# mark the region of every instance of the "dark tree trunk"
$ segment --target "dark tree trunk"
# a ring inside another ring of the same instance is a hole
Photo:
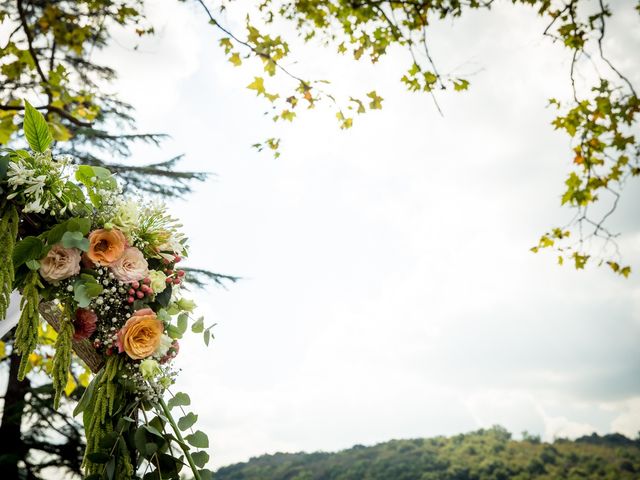
[[[25,398],[30,386],[29,380],[25,378],[24,381],[18,381],[18,371],[21,357],[13,353],[9,359],[9,375],[7,389],[4,398],[4,405],[0,427],[0,470],[3,478],[12,479],[19,478],[18,462],[24,459],[27,453],[27,447],[22,443],[21,426],[25,408]]]

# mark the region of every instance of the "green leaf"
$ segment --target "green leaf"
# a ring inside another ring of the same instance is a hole
[[[102,369],[92,380],[87,387],[75,408],[73,412],[74,417],[83,412],[85,409],[91,402],[95,389],[96,384],[100,382],[101,379],[104,374],[104,369]]]
[[[7,155],[1,156],[0,154],[0,181],[2,181],[5,179],[10,157]]]
[[[212,471],[208,469],[200,469],[199,472],[201,479],[202,480],[214,480],[214,475]]]
[[[157,457],[162,478],[171,479],[178,478],[178,473],[181,467],[179,464],[177,459],[172,456],[165,453],[160,453]]]
[[[456,91],[460,91],[467,90],[470,82],[464,79],[459,79],[454,81],[454,90]]]
[[[192,332],[195,333],[199,333],[203,332],[204,328],[203,317],[200,317],[192,326]]]
[[[81,308],[85,308],[90,304],[91,299],[99,295],[104,290],[103,286],[98,283],[95,278],[90,275],[82,273],[77,281],[73,283],[74,294],[74,298],[78,303]]]
[[[17,268],[22,265],[31,260],[37,260],[41,257],[44,246],[43,242],[39,238],[30,236],[26,237],[15,245],[13,255],[13,259],[14,267]]]
[[[376,92],[377,91],[372,91],[366,94],[372,100],[369,104],[369,108],[372,109],[380,109],[382,108],[382,104],[383,98],[379,96]]]
[[[178,316],[177,321],[177,329],[180,334],[184,334],[187,328],[188,324],[188,316],[186,313],[182,313]]]
[[[197,448],[209,448],[209,441],[207,435],[203,432],[198,429],[195,433],[185,436],[185,439],[188,443]]]
[[[76,180],[87,186],[93,185],[94,169],[93,167],[86,165],[81,165],[77,167],[75,176]]]
[[[26,262],[26,265],[30,270],[35,271],[39,270],[39,269],[41,265],[39,261],[37,260],[33,260],[33,259]]]
[[[239,53],[235,52],[229,57],[229,61],[235,66],[240,66],[242,63]]]
[[[48,149],[53,139],[50,132],[49,127],[43,115],[37,110],[27,101],[24,101],[25,107],[24,126],[23,126],[26,139],[31,149],[37,152],[42,153]]]
[[[187,394],[182,392],[177,392],[167,403],[167,405],[170,410],[176,406],[188,406],[191,402],[190,398]]]
[[[263,94],[265,93],[264,80],[262,77],[254,77],[254,81],[248,85],[247,86],[248,89],[255,90],[257,95]]]
[[[193,452],[191,455],[193,460],[194,460],[195,465],[200,468],[204,467],[209,460],[210,458],[208,453],[204,451],[196,451],[198,452]]]
[[[187,430],[193,426],[196,422],[198,417],[196,414],[189,412],[188,414],[182,417],[178,420],[178,425],[179,429],[183,431]]]
[[[112,457],[106,466],[106,470],[107,478],[110,480],[114,479],[115,470],[116,466],[115,461],[115,457]]]
[[[91,228],[91,219],[85,218],[79,217],[81,218],[71,218],[67,223],[67,230],[73,232],[80,232],[83,236],[88,234]]]
[[[106,434],[100,439],[99,444],[100,447],[108,450],[112,448],[118,440],[119,436],[118,432],[114,431]]]
[[[86,252],[89,250],[89,240],[79,231],[67,231],[62,235],[61,242],[64,248],[76,248]]]
[[[87,459],[93,463],[99,464],[103,464],[108,462],[111,458],[110,455],[107,454],[103,452],[95,452],[87,454]]]

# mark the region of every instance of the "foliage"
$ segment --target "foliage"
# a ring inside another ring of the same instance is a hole
[[[575,441],[557,440],[552,443],[542,443],[539,439],[516,441],[501,426],[451,437],[439,437],[428,439],[395,440],[369,447],[357,446],[335,453],[279,453],[252,458],[249,462],[237,464],[219,469],[215,474],[218,480],[407,480],[543,480],[612,479],[620,480],[637,478],[640,467],[640,442],[630,440],[620,434],[584,437]]]
[[[404,55],[407,67],[396,75],[410,92],[420,92],[430,95],[439,111],[437,95],[444,91],[462,92],[471,88],[469,76],[457,71],[445,72],[439,70],[430,33],[435,23],[454,20],[475,10],[490,9],[493,0],[451,1],[339,0],[293,1],[260,0],[257,10],[237,1],[220,2],[219,13],[221,17],[225,10],[246,11],[245,35],[234,34],[216,18],[203,0],[198,0],[213,25],[221,32],[220,44],[232,64],[237,67],[251,60],[261,65],[267,77],[257,76],[247,87],[270,104],[274,121],[292,121],[304,104],[310,109],[323,100],[333,106],[340,128],[351,128],[357,115],[383,107],[382,97],[375,91],[340,99],[331,93],[328,81],[301,78],[283,66],[293,56],[289,38],[269,32],[285,23],[291,24],[302,42],[315,42],[358,61],[376,62],[388,55]],[[552,126],[566,132],[572,141],[571,154],[572,166],[567,177],[562,203],[575,211],[575,217],[564,226],[554,228],[542,236],[533,251],[549,248],[557,250],[559,264],[571,258],[575,267],[581,269],[594,260],[599,265],[608,265],[612,271],[625,277],[631,273],[631,266],[620,264],[620,256],[615,240],[618,234],[608,229],[607,221],[617,206],[623,187],[629,179],[640,175],[640,140],[637,133],[640,102],[632,83],[607,57],[603,50],[607,21],[612,14],[611,8],[601,0],[595,4],[584,0],[513,0],[514,4],[529,7],[547,22],[543,35],[565,47],[571,56],[569,81],[573,91],[573,98],[550,101],[560,111]],[[279,74],[292,81],[288,90],[274,92],[267,79]],[[267,149],[279,156],[280,138],[272,138],[253,145],[260,150]],[[629,3],[616,5],[620,15],[637,15]],[[579,77],[595,78],[594,82],[581,87]]]
[[[34,1],[30,0],[0,0],[0,24],[10,32],[5,44],[0,45],[0,145],[14,141],[19,134],[21,111],[28,118],[35,109],[45,113],[50,129],[24,130],[33,151],[45,151],[31,141],[39,133],[49,135],[57,142],[60,153],[71,155],[76,161],[93,166],[109,166],[135,188],[159,194],[182,195],[190,191],[192,180],[205,180],[205,173],[176,171],[175,166],[180,157],[143,166],[136,166],[116,161],[129,159],[133,142],[143,142],[158,145],[165,135],[136,133],[132,107],[111,94],[105,87],[116,78],[116,72],[111,67],[95,63],[91,52],[107,45],[115,27],[127,28],[136,37],[153,34],[153,28],[145,23],[142,0],[83,0],[71,2],[63,0]],[[35,107],[21,102],[24,97],[33,100]]]

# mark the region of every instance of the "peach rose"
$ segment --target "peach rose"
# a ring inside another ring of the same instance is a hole
[[[134,247],[127,247],[121,257],[111,264],[110,268],[116,279],[123,282],[128,283],[141,280],[149,275],[148,264],[141,251]]]
[[[133,316],[129,318],[117,335],[117,342],[120,353],[125,352],[131,359],[143,359],[152,355],[159,346],[164,329],[163,323],[159,320],[154,312],[149,307],[135,312]]]
[[[124,235],[120,230],[114,229],[109,230],[103,229],[91,231],[88,237],[90,244],[87,256],[92,262],[104,265],[109,265],[119,259],[124,252],[127,243]]]
[[[39,271],[40,275],[48,282],[56,282],[77,275],[80,271],[80,266],[81,256],[80,251],[74,248],[65,248],[60,244],[55,244],[41,261],[41,265]]]

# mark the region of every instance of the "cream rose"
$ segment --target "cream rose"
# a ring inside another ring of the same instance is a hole
[[[141,251],[134,247],[127,247],[121,257],[111,264],[110,268],[115,278],[123,282],[128,283],[141,280],[149,275],[148,264]]]
[[[167,276],[163,272],[155,270],[151,270],[148,275],[151,281],[150,287],[152,288],[153,292],[157,294],[162,292],[166,287],[167,283],[166,282]]]
[[[48,282],[56,282],[77,275],[80,271],[81,254],[79,250],[74,248],[66,248],[59,244],[55,244],[41,261],[41,266],[39,270],[40,275]]]

